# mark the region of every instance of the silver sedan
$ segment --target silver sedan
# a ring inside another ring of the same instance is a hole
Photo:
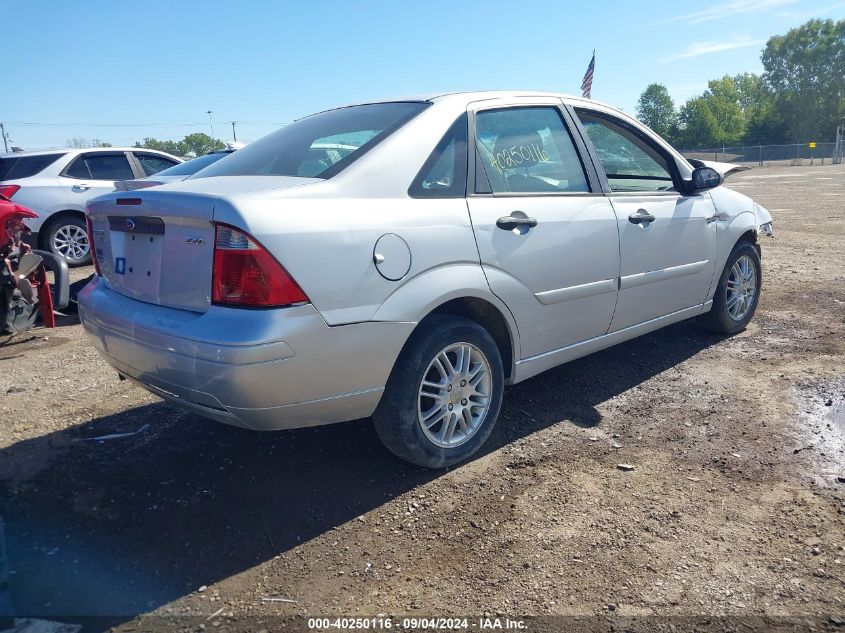
[[[470,457],[488,438],[499,413],[504,387],[571,360],[690,317],[716,333],[733,334],[745,328],[755,312],[761,289],[760,236],[771,234],[771,215],[752,200],[722,185],[732,165],[688,161],[650,130],[618,110],[589,100],[548,93],[478,92],[351,105],[306,117],[207,167],[181,183],[96,197],[87,208],[99,274],[79,296],[81,320],[96,346],[119,373],[173,403],[215,420],[257,430],[285,429],[369,417],[387,447],[402,458],[427,467],[445,467]]]

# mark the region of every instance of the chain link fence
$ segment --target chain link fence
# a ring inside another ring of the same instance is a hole
[[[772,165],[791,165],[796,166],[822,164],[840,164],[843,159],[843,143],[828,142],[824,143],[818,142],[812,148],[809,143],[759,145],[746,145],[731,147],[722,147],[707,149],[685,149],[681,151],[686,158],[721,162],[738,163],[761,166]]]

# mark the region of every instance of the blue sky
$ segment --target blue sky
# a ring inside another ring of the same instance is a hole
[[[424,92],[484,89],[534,89],[577,93],[593,48],[597,51],[593,97],[632,112],[639,94],[649,82],[663,82],[678,103],[704,90],[708,79],[746,71],[762,72],[759,54],[769,36],[782,33],[812,17],[845,18],[845,0],[715,0],[698,2],[597,2],[453,0],[343,2],[331,0],[296,2],[261,0],[146,0],[140,3],[116,1],[0,0],[5,27],[0,38],[3,96],[0,100],[0,122],[5,122],[14,144],[27,148],[61,147],[69,137],[99,138],[121,146],[149,136],[178,139],[193,131],[209,132],[209,109],[217,138],[232,139],[231,120],[236,120],[240,140],[253,140],[295,118],[331,106],[378,97],[410,95]]]

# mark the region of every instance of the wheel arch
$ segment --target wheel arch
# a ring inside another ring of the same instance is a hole
[[[515,343],[513,334],[506,318],[498,308],[487,300],[476,297],[466,296],[448,300],[438,306],[422,319],[417,326],[418,327],[434,316],[439,315],[457,316],[473,321],[485,329],[491,336],[496,344],[501,356],[505,380],[511,379],[514,373],[515,359],[514,353]]]
[[[505,304],[491,291],[482,268],[476,263],[460,263],[431,269],[402,284],[379,307],[372,319],[376,321],[396,321],[416,323],[414,331],[423,320],[434,314],[451,314],[469,319],[488,329],[502,352],[504,371],[507,379],[512,378],[516,360],[520,357],[519,331],[513,315]],[[506,361],[506,352],[510,360]]]
[[[712,300],[720,277],[723,271],[729,256],[738,243],[745,241],[752,243],[759,250],[757,239],[756,215],[749,210],[738,214],[717,233],[714,274],[707,296],[706,301]]]
[[[38,247],[44,250],[49,250],[47,243],[46,245],[47,234],[55,223],[62,218],[67,217],[74,217],[84,222],[85,220],[85,212],[72,209],[65,209],[51,214],[44,220],[38,233]]]

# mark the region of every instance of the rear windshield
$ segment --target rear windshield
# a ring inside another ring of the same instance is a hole
[[[201,156],[184,162],[158,172],[154,175],[159,176],[189,176],[219,160],[224,157],[230,154],[221,152]]]
[[[271,175],[328,178],[338,173],[429,105],[423,102],[393,102],[346,107],[317,114],[301,119],[256,141],[232,154],[227,160],[216,163],[196,173],[192,178],[244,175]]]
[[[38,173],[57,160],[65,154],[56,152],[55,154],[48,154],[32,156],[14,156],[0,157],[0,181],[4,180],[19,179],[30,177]]]

